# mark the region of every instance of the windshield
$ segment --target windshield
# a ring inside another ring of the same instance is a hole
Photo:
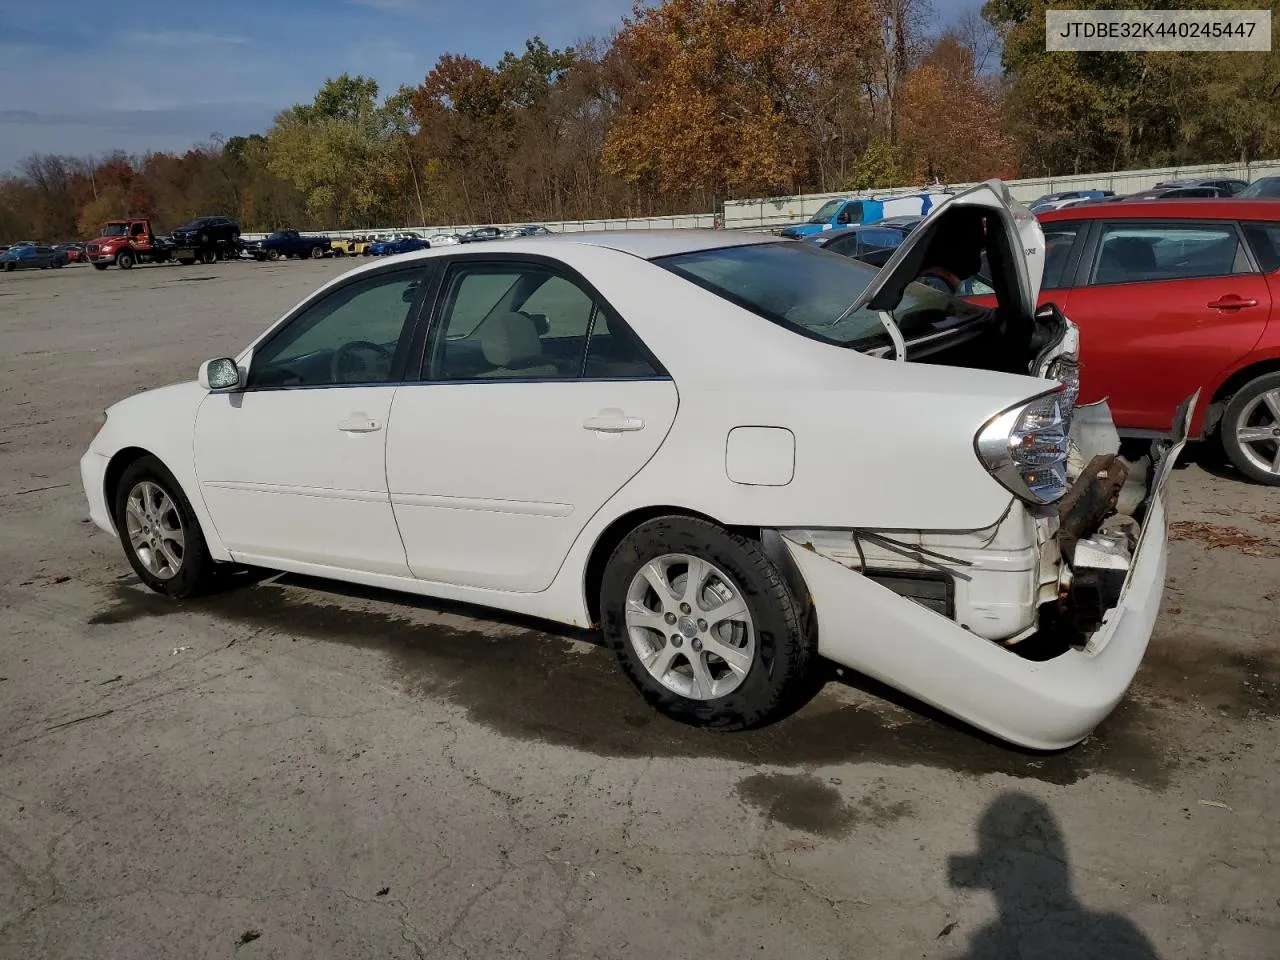
[[[878,272],[873,266],[807,244],[779,242],[714,249],[664,257],[653,261],[700,286],[794,332],[832,344],[859,349],[871,349],[891,343],[889,336],[877,313],[865,308],[845,313]],[[984,308],[966,303],[919,283],[911,283],[892,315],[907,341],[988,315]]]
[[[103,232],[102,236],[123,236],[127,234],[127,225],[124,223],[108,223]]]
[[[831,221],[845,201],[841,200],[832,200],[824,203],[808,222],[811,223],[825,223]]]
[[[1280,198],[1280,177],[1262,178],[1244,188],[1236,195],[1242,197],[1265,198]]]
[[[178,229],[187,230],[201,229],[209,224],[205,219],[201,218],[189,222]]]

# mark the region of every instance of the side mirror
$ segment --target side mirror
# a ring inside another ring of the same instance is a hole
[[[201,364],[198,373],[198,381],[203,388],[210,391],[226,391],[241,386],[241,372],[234,359],[226,358],[220,358],[206,361]]]

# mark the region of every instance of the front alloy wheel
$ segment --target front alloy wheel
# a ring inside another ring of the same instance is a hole
[[[169,580],[180,572],[185,552],[185,537],[181,517],[176,506],[166,491],[152,480],[142,480],[133,486],[126,498],[126,531],[130,545],[139,561],[150,574],[161,580]]]
[[[1220,428],[1224,449],[1233,464],[1243,473],[1257,482],[1269,485],[1280,485],[1280,372],[1259,377],[1241,388],[1227,405]]]
[[[214,563],[208,551],[198,520],[175,478],[157,458],[148,455],[141,457],[125,467],[112,495],[113,515],[127,559],[137,575],[151,590],[177,598],[191,596],[206,588],[214,578]]]

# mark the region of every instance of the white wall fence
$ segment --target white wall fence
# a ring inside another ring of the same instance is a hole
[[[1143,191],[1164,180],[1185,180],[1212,177],[1232,178],[1251,181],[1263,176],[1280,174],[1280,159],[1243,164],[1233,163],[1124,171],[1005,181],[1014,198],[1026,203],[1048,193],[1087,189],[1110,190],[1119,195]],[[787,197],[726,201],[724,208],[724,224],[726,228],[767,228],[784,226],[807,219],[828,199],[850,197],[886,197],[920,191],[923,186],[869,191],[839,192]],[[944,188],[960,190],[973,184],[947,184]]]
[[[1280,175],[1280,159],[1247,164],[1233,163],[1122,171],[1006,181],[1014,198],[1027,202],[1049,193],[1081,189],[1111,190],[1118,194],[1134,193],[1147,189],[1164,180],[1227,177],[1252,181],[1262,176]],[[835,198],[876,196],[880,198],[916,192],[925,188],[916,186],[869,191],[851,191],[795,196],[725,201],[722,225],[728,229],[774,229],[807,219],[826,201]],[[712,212],[669,216],[583,220],[543,221],[539,224],[559,233],[595,231],[708,228],[715,226],[715,216]],[[434,225],[376,226],[354,229],[315,231],[337,239],[410,230],[428,236],[439,233],[462,233],[487,224],[440,224]],[[245,233],[246,240],[260,239],[267,234]],[[957,190],[973,184],[949,184],[942,187]],[[500,227],[516,227],[523,223],[493,224]]]

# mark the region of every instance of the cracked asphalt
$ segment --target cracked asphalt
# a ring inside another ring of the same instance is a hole
[[[760,732],[712,736],[650,713],[591,633],[293,576],[248,576],[218,595],[179,605],[137,586],[115,541],[88,524],[77,468],[92,418],[107,404],[141,388],[192,377],[200,360],[233,352],[344,264],[328,262],[34,272],[0,279],[0,958],[734,958],[1274,958],[1280,955],[1278,720],[1280,713],[1280,492],[1242,483],[1206,455],[1174,477],[1169,587],[1153,644],[1129,697],[1085,744],[1055,755],[1028,754],[994,743],[862,678],[836,675],[798,715]]]

